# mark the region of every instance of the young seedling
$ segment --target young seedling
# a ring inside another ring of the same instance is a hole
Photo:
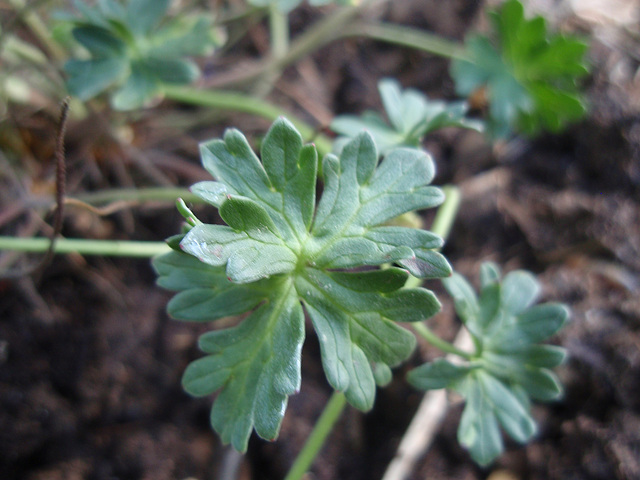
[[[194,184],[192,191],[217,208],[226,225],[200,224],[191,213],[181,208],[192,229],[169,242],[176,250],[153,261],[162,287],[180,292],[169,303],[168,312],[178,319],[205,322],[250,312],[236,327],[204,334],[198,343],[207,356],[192,363],[184,373],[183,384],[188,392],[199,397],[221,390],[212,406],[211,424],[225,442],[244,452],[252,428],[264,439],[276,439],[289,396],[300,389],[300,353],[305,334],[305,310],[320,341],[323,368],[330,384],[358,409],[367,410],[373,406],[377,379],[382,383],[390,377],[390,368],[405,360],[414,349],[415,337],[395,322],[421,322],[439,310],[439,304],[433,293],[423,288],[403,288],[409,272],[421,278],[445,277],[451,273],[448,263],[436,250],[443,244],[440,237],[427,231],[401,227],[385,226],[385,222],[405,212],[436,206],[444,200],[440,189],[429,185],[434,175],[434,165],[427,153],[412,149],[392,149],[381,162],[371,135],[362,133],[345,146],[339,158],[328,154],[322,164],[324,190],[316,207],[317,157],[314,145],[303,145],[301,136],[287,119],[279,119],[274,123],[261,144],[261,162],[239,130],[228,130],[222,138],[201,145],[203,164],[216,180]],[[371,269],[378,265],[395,263],[403,268]]]
[[[542,130],[558,132],[569,124],[582,118],[586,112],[586,107],[577,81],[588,73],[584,57],[588,45],[584,41],[575,37],[548,33],[544,17],[525,18],[523,5],[517,0],[508,0],[498,10],[490,13],[493,30],[490,36],[476,34],[468,37],[465,43],[467,59],[455,59],[450,72],[455,80],[457,94],[481,99],[479,103],[488,102],[489,116],[489,132],[495,137],[504,137],[514,130],[534,135]]]
[[[69,60],[64,67],[69,79],[67,85],[70,93],[85,101],[107,90],[115,88],[111,95],[111,105],[118,110],[131,110],[146,106],[161,96],[163,84],[175,85],[192,83],[201,74],[195,62],[184,58],[188,56],[210,54],[220,40],[210,18],[205,15],[191,16],[181,15],[169,20],[165,19],[171,0],[130,0],[124,5],[114,0],[101,0],[95,8],[78,0],[74,0],[74,4],[81,16],[69,18],[73,25],[72,35],[88,52],[90,58]]]
[[[391,125],[389,125],[379,113],[372,111],[367,111],[359,117],[351,115],[342,115],[335,118],[331,124],[331,129],[344,137],[337,139],[338,149],[349,140],[365,130],[371,133],[381,153],[385,153],[393,148],[400,147],[419,148],[424,136],[430,132],[444,127],[453,126],[473,129],[479,131],[483,130],[483,123],[477,120],[470,119],[465,116],[468,109],[466,102],[462,101],[450,103],[443,101],[431,100],[419,91],[412,89],[401,90],[399,83],[392,79],[383,79],[379,82],[378,87],[384,108]]]
[[[475,353],[463,356],[463,362],[453,363],[445,359],[438,359],[412,370],[407,380],[418,389],[427,390],[446,388],[457,392],[467,400],[458,431],[458,441],[469,450],[473,459],[481,465],[489,465],[504,449],[499,424],[516,441],[526,444],[536,432],[536,425],[530,411],[531,399],[549,401],[561,397],[562,389],[558,379],[550,369],[562,363],[566,354],[564,348],[538,344],[562,328],[570,315],[566,305],[551,303],[533,306],[541,288],[532,274],[522,271],[508,273],[501,281],[499,269],[491,263],[484,263],[481,269],[481,289],[479,298],[469,283],[457,272],[442,282],[454,299],[456,312],[471,335],[475,345]]]

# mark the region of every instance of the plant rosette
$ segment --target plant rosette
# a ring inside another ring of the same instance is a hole
[[[448,262],[436,250],[442,246],[442,239],[429,231],[384,225],[387,221],[410,210],[434,207],[443,201],[442,191],[430,184],[435,172],[431,156],[416,149],[394,149],[380,162],[371,134],[362,133],[345,146],[339,157],[329,154],[322,160],[323,193],[316,206],[317,154],[314,145],[303,145],[301,136],[288,120],[280,118],[272,126],[261,144],[261,161],[239,130],[227,130],[222,140],[214,140],[200,145],[204,166],[216,180],[195,184],[191,191],[216,207],[226,225],[201,224],[183,205],[182,211],[192,229],[169,242],[177,250],[154,260],[159,285],[180,292],[168,303],[168,312],[177,319],[204,322],[249,313],[236,327],[204,333],[198,345],[208,355],[191,363],[183,376],[183,387],[194,396],[204,396],[220,390],[211,410],[211,424],[225,443],[232,443],[237,450],[244,451],[253,428],[263,439],[276,439],[289,397],[300,389],[301,350],[305,335],[305,312],[309,317],[320,343],[323,368],[329,383],[355,407],[365,411],[373,407],[376,385],[389,381],[392,367],[406,360],[415,347],[415,337],[397,323],[423,321],[441,308],[434,294],[425,288],[403,288],[410,273],[421,278],[440,278],[452,273]],[[396,263],[399,267],[371,269],[376,266]]]
[[[222,35],[212,25],[212,17],[205,15],[179,15],[173,18],[166,18],[171,0],[129,0],[125,5],[113,0],[100,0],[96,7],[89,6],[80,0],[75,0],[73,4],[79,13],[80,18],[67,15],[62,17],[73,24],[72,37],[88,52],[88,58],[69,60],[63,67],[68,76],[67,87],[71,94],[83,100],[88,100],[107,90],[115,89],[111,92],[111,104],[115,110],[132,110],[147,106],[162,96],[162,85],[192,84],[200,75],[199,67],[186,56],[203,56],[211,54],[216,46],[220,44]]]
[[[479,298],[469,283],[457,273],[442,281],[454,300],[456,312],[471,335],[477,350],[463,362],[453,363],[445,359],[439,359],[416,368],[408,373],[408,381],[418,389],[427,390],[446,388],[457,392],[467,400],[458,429],[458,441],[468,449],[473,459],[481,465],[486,466],[502,453],[504,448],[499,425],[515,440],[521,443],[527,443],[536,432],[536,424],[530,413],[531,400],[549,401],[557,399],[563,394],[560,382],[551,369],[561,364],[567,354],[562,347],[538,344],[562,328],[569,316],[568,308],[562,304],[550,303],[533,306],[540,290],[539,284],[529,272],[515,271],[507,274],[501,282],[499,269],[491,263],[484,263],[481,269],[481,289]]]
[[[489,13],[493,30],[491,35],[471,35],[465,42],[466,60],[453,60],[451,71],[458,94],[472,98],[480,97],[486,99],[489,111],[488,132],[495,138],[507,137],[514,129],[532,135],[544,130],[559,132],[569,124],[581,119],[586,114],[586,106],[579,87],[579,80],[588,73],[584,57],[588,47],[584,41],[576,37],[549,33],[543,17],[525,18],[523,5],[517,0],[508,0],[496,11]]]

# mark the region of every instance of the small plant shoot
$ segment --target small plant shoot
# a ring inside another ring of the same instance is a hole
[[[466,55],[469,60],[454,60],[451,71],[456,84],[457,93],[464,96],[484,98],[488,103],[489,116],[488,131],[493,137],[506,137],[514,130],[533,135],[543,130],[559,132],[569,124],[581,119],[587,110],[579,88],[579,80],[588,73],[584,57],[588,46],[583,40],[570,36],[548,33],[544,17],[525,18],[523,5],[517,0],[508,0],[496,11],[489,13],[493,30],[490,36],[475,34],[466,39]]]
[[[475,352],[462,363],[439,359],[416,368],[409,373],[408,381],[417,388],[427,390],[446,388],[457,392],[467,400],[458,431],[458,441],[468,449],[473,459],[482,466],[489,464],[504,451],[499,425],[515,440],[521,443],[527,443],[537,431],[530,410],[531,400],[549,401],[557,399],[562,395],[561,384],[551,369],[562,363],[566,354],[564,348],[538,344],[562,328],[569,316],[568,308],[562,304],[550,303],[533,306],[541,289],[532,274],[522,271],[513,271],[500,280],[500,271],[494,264],[484,263],[481,269],[481,289],[479,297],[463,276],[456,273],[442,282],[453,297],[457,314],[471,335],[475,345]]]
[[[73,2],[81,18],[69,17],[74,26],[72,33],[74,39],[89,53],[89,58],[69,60],[64,67],[68,76],[67,85],[69,92],[82,100],[87,100],[111,88],[111,104],[115,110],[132,110],[147,106],[162,95],[162,85],[167,84],[188,84],[197,79],[200,73],[197,64],[184,57],[196,55],[210,55],[220,40],[210,18],[205,15],[192,16],[182,15],[172,19],[165,19],[171,0],[129,0],[125,5],[113,0],[100,0],[95,8],[78,0]]]
[[[187,392],[200,397],[221,390],[212,406],[211,424],[225,442],[244,452],[252,428],[264,439],[276,439],[289,396],[300,389],[301,348],[305,335],[305,312],[310,318],[321,345],[322,363],[328,382],[359,410],[369,410],[375,401],[376,379],[389,379],[389,369],[405,360],[415,348],[415,337],[396,322],[420,322],[437,312],[441,306],[431,291],[421,288],[403,288],[409,274],[422,278],[440,278],[452,274],[446,259],[434,250],[442,246],[442,238],[427,231],[384,224],[407,211],[434,207],[443,201],[442,191],[430,185],[435,167],[427,153],[413,149],[392,149],[380,163],[374,140],[363,132],[345,146],[340,156],[327,155],[322,162],[323,193],[316,207],[317,155],[314,145],[303,145],[301,136],[287,119],[278,119],[262,141],[260,161],[241,132],[229,129],[222,140],[214,140],[201,145],[203,164],[216,180],[194,184],[192,191],[217,208],[226,225],[200,224],[189,211],[184,213],[192,228],[184,235],[170,241],[177,250],[154,260],[160,286],[180,292],[168,304],[168,312],[177,319],[205,322],[250,312],[238,326],[203,334],[199,346],[208,355],[190,364],[182,381]],[[400,268],[374,269],[370,267],[396,263]]]
[[[342,115],[335,118],[331,124],[331,129],[344,137],[337,139],[338,150],[350,139],[356,136],[366,129],[371,133],[381,153],[385,153],[393,148],[402,147],[419,148],[424,137],[428,133],[441,128],[452,126],[473,129],[482,132],[483,126],[481,121],[470,119],[465,116],[468,109],[466,102],[462,101],[449,103],[444,101],[432,100],[417,90],[411,89],[402,90],[398,82],[392,79],[383,79],[379,82],[378,87],[386,115],[389,120],[390,126],[379,113],[372,111],[364,112],[360,117],[352,115]]]

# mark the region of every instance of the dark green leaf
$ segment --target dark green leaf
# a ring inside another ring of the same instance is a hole
[[[496,11],[492,13],[493,37],[476,35],[466,40],[467,59],[453,61],[451,73],[456,82],[456,91],[462,95],[469,96],[483,89],[488,89],[490,119],[488,132],[497,137],[505,137],[515,128],[520,128],[526,133],[535,134],[544,129],[556,132],[585,115],[586,108],[576,81],[587,73],[584,57],[587,48],[585,42],[570,36],[548,34],[545,20],[541,16],[526,20],[521,2],[517,0],[508,0]]]
[[[89,51],[96,59],[100,59],[112,57],[119,57],[124,55],[126,47],[125,43],[115,36],[108,30],[104,28],[90,25],[75,27],[72,32],[75,39]]]

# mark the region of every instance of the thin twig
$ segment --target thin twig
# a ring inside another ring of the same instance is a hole
[[[39,276],[53,258],[55,251],[55,246],[56,240],[62,229],[64,202],[66,190],[66,170],[64,144],[64,140],[68,115],[70,98],[68,97],[62,101],[61,109],[56,136],[55,160],[56,166],[56,178],[55,182],[56,192],[56,207],[54,213],[52,232],[48,249],[43,258],[38,262],[25,268],[1,273],[0,278],[4,279],[19,278],[30,275]]]
[[[66,169],[64,141],[68,116],[70,97],[67,97],[62,101],[61,110],[56,138],[55,156],[56,172],[56,178],[55,182],[56,192],[56,207],[54,212],[53,227],[53,231],[49,248],[47,252],[35,271],[40,274],[53,258],[55,250],[55,242],[62,230],[64,207],[64,201],[66,193]]]
[[[442,389],[430,391],[425,394],[412,421],[404,435],[398,447],[396,455],[389,465],[382,480],[403,480],[409,477],[419,459],[428,449],[438,431],[439,427],[444,419],[448,406],[448,402],[446,390]],[[469,350],[473,348],[471,337],[465,329],[460,329],[453,344],[461,350]],[[451,354],[446,357],[451,360],[460,360]]]

